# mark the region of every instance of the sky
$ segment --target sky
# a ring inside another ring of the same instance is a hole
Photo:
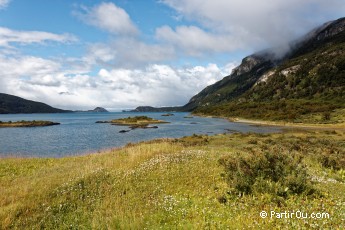
[[[83,0],[0,0],[0,92],[15,95],[28,99],[43,102],[58,108],[77,110],[92,109],[99,106],[115,111],[147,105],[154,106],[174,106],[186,104],[190,98],[207,86],[230,74],[233,68],[241,63],[242,58],[255,52],[271,47],[285,47],[288,42],[298,38],[314,28],[326,22],[345,16],[345,0],[246,0],[115,0],[111,1]]]

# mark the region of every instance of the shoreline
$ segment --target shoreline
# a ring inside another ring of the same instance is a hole
[[[336,124],[316,124],[300,123],[282,122],[278,122],[259,120],[255,120],[239,118],[225,118],[231,122],[252,124],[260,126],[274,126],[286,128],[298,128],[317,129],[321,129],[323,130],[328,129],[345,130],[345,125],[344,123]]]
[[[341,130],[345,130],[345,123],[331,124],[322,124],[302,123],[296,123],[280,121],[272,121],[262,120],[248,119],[237,117],[231,117],[215,116],[199,114],[191,114],[194,116],[204,117],[211,118],[218,118],[228,120],[229,122],[240,123],[250,124],[260,126],[270,126],[286,128],[297,128],[316,129],[320,129],[325,130],[330,129]]]

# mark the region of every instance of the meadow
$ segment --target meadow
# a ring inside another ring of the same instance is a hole
[[[296,229],[343,229],[345,221],[345,132],[341,130],[333,131],[289,130],[283,133],[269,134],[258,134],[248,133],[220,134],[212,136],[197,135],[176,139],[160,139],[134,144],[130,143],[124,147],[78,157],[50,158],[0,158],[0,229],[7,229],[198,229],[265,229],[269,228]],[[272,211],[277,213],[296,212],[308,214],[308,218],[279,218],[271,215]],[[265,219],[259,215],[262,211],[269,213]],[[315,213],[321,218],[310,218]]]

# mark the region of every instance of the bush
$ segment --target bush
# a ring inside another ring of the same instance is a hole
[[[293,194],[304,194],[309,195],[314,193],[314,189],[308,177],[306,167],[302,162],[302,158],[294,155],[279,152],[273,153],[269,151],[248,155],[240,155],[240,154],[221,159],[220,162],[225,168],[227,176],[227,180],[230,186],[236,193],[243,194],[262,194],[266,193],[285,198]]]
[[[331,113],[327,111],[328,112],[324,112],[322,116],[323,121],[329,121],[331,118]]]
[[[336,151],[330,151],[327,153],[323,153],[320,157],[319,155],[319,160],[322,166],[326,168],[329,168],[335,170],[340,170],[345,169],[345,156],[344,152]]]
[[[207,136],[200,135],[194,134],[191,136],[186,136],[182,138],[177,139],[176,138],[175,143],[179,143],[186,147],[193,146],[203,146],[208,144],[209,142],[209,140]]]

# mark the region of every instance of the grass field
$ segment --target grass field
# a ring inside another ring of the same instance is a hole
[[[278,134],[240,134],[208,136],[194,136],[177,139],[156,140],[137,144],[129,144],[125,147],[84,156],[53,159],[31,158],[33,159],[8,158],[0,159],[0,229],[92,229],[274,229],[343,229],[345,221],[345,132],[338,131],[290,131]],[[323,218],[282,218],[270,217],[272,211],[278,213],[299,211],[304,215],[319,214],[329,214]],[[261,211],[269,213],[267,218],[260,218]],[[267,174],[256,174],[257,170]]]

